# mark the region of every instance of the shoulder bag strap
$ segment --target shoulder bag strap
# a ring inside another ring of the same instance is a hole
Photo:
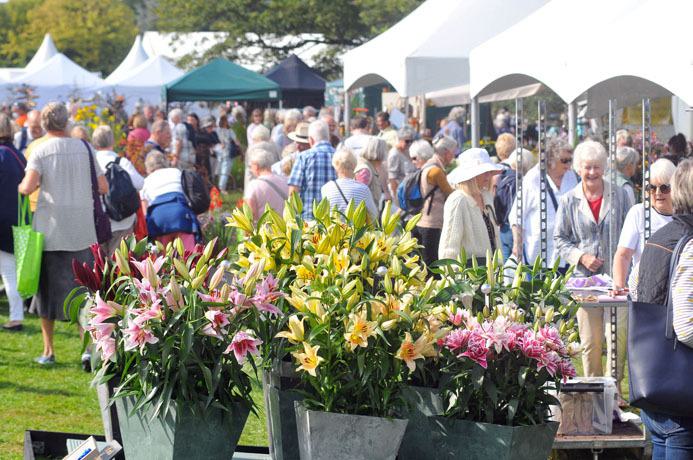
[[[32,226],[32,214],[30,210],[29,201],[29,196],[25,197],[18,193],[18,212],[17,225],[22,226],[27,225]]]
[[[424,204],[429,199],[428,204],[427,215],[430,215],[433,199],[435,193],[439,187],[435,184],[432,189],[423,197]],[[426,170],[437,165],[427,165],[422,168],[421,175],[419,179],[424,176]],[[421,185],[419,182],[419,188]],[[428,183],[428,180],[425,181]]]
[[[331,181],[334,183],[336,187],[343,199],[346,205],[348,206],[349,203],[345,195],[342,190],[339,186],[336,180]]]
[[[4,148],[10,152],[14,157],[23,169],[27,167],[27,163],[26,159],[22,156],[18,155],[12,148],[3,146],[0,146],[0,148]]]
[[[547,183],[547,190],[552,202],[554,209],[554,211],[557,211],[558,207],[558,203],[555,194],[551,185]]]
[[[285,201],[286,201],[288,197],[287,196],[277,185],[273,183],[269,180],[261,177],[257,178],[270,186],[277,194],[277,195]]]
[[[688,233],[679,240],[672,254],[670,263],[669,274],[669,284],[666,303],[666,329],[665,334],[667,339],[671,339],[674,338],[673,325],[673,306],[672,283],[674,275],[675,274],[679,259],[683,250],[687,244],[693,237],[693,233]]]

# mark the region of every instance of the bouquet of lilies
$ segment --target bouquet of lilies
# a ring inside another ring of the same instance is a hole
[[[87,329],[100,356],[100,366],[94,381],[101,384],[113,380],[115,384],[114,398],[128,396],[136,398],[136,410],[145,406],[154,408],[154,413],[163,417],[167,414],[172,401],[189,403],[203,411],[210,407],[227,408],[233,403],[245,402],[252,408],[251,383],[243,365],[255,366],[254,358],[269,338],[262,336],[263,322],[282,314],[275,304],[282,298],[275,277],[263,274],[262,266],[256,264],[240,276],[229,271],[230,266],[225,257],[226,249],[213,255],[214,242],[187,253],[179,240],[166,246],[150,246],[131,239],[123,242],[111,258],[105,258],[98,248],[94,247],[96,261],[91,271],[86,265],[74,267],[77,278],[84,288],[74,291],[66,301],[66,307],[74,317],[81,301],[87,299]]]
[[[399,214],[391,214],[389,205],[383,212],[381,228],[367,223],[365,206],[351,203],[344,214],[330,208],[326,199],[314,206],[315,222],[302,221],[300,201],[289,199],[282,217],[269,208],[254,227],[248,210],[237,210],[229,222],[246,232],[248,238],[239,245],[239,265],[249,267],[261,260],[265,269],[283,281],[282,290],[286,296],[288,321],[276,337],[288,343],[288,349],[305,384],[305,405],[314,410],[376,416],[392,416],[401,401],[401,391],[410,373],[422,365],[425,358],[437,354],[434,343],[443,336],[436,316],[427,309],[434,292],[435,280],[429,277],[416,252],[418,245],[411,235],[416,217],[403,229],[399,228]]]
[[[437,343],[441,349],[445,385],[443,395],[447,405],[446,416],[488,423],[507,425],[525,425],[546,423],[549,415],[549,406],[559,404],[551,393],[556,391],[561,381],[576,375],[571,359],[579,352],[579,346],[572,342],[566,345],[556,327],[545,322],[541,326],[538,321],[534,324],[525,322],[525,314],[513,306],[499,305],[491,311],[475,315],[465,308],[448,308],[446,323],[449,333]]]

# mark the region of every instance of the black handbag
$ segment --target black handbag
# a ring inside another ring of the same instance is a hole
[[[90,170],[92,189],[93,211],[97,241],[99,244],[103,244],[109,241],[112,237],[112,232],[110,219],[103,208],[101,198],[98,189],[98,181],[95,168],[93,153],[88,143],[84,140],[82,141],[87,149],[90,163]]]
[[[673,305],[671,285],[680,256],[686,244],[693,238],[693,233],[683,237],[676,246],[671,258],[669,273],[669,287],[665,305],[629,301],[628,353],[630,400],[632,406],[651,411],[674,416],[693,417],[693,386],[690,379],[693,374],[693,349],[678,342],[673,330]]]

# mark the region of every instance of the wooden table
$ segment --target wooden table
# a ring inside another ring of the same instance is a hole
[[[593,460],[598,460],[601,453],[607,449],[621,449],[636,448],[643,449],[646,454],[651,451],[651,443],[646,432],[636,425],[630,422],[623,423],[618,421],[614,421],[612,433],[607,435],[556,435],[552,449],[561,450],[575,450],[579,449],[592,451]]]

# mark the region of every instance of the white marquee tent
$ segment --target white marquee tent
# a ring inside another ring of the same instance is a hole
[[[40,46],[30,61],[24,69],[27,72],[31,72],[36,70],[39,68],[54,56],[58,54],[58,51],[49,33],[46,33]]]
[[[149,57],[143,48],[141,36],[137,35],[133,44],[133,45],[127,55],[115,70],[105,79],[106,83],[114,83],[125,77],[134,69],[146,61]]]
[[[19,85],[24,84],[35,87],[38,95],[37,104],[41,106],[52,100],[68,101],[72,96],[89,97],[95,92],[102,88],[104,81],[95,74],[86,70],[61,53],[58,53],[36,69],[12,81],[11,85]]]
[[[689,104],[693,103],[693,50],[678,45],[690,42],[684,21],[693,11],[693,2],[685,0],[584,0],[578,3],[571,0],[554,0],[511,27],[471,51],[471,95],[479,97],[533,83],[540,82],[551,88],[567,103],[572,103],[586,93],[588,104],[588,116],[603,115],[608,111],[608,98],[615,98],[620,107],[639,103],[642,97],[656,98],[673,94],[680,96]],[[497,55],[512,45],[521,51],[535,48],[535,52],[509,53],[499,60]],[[570,34],[565,24],[579,24],[588,34]],[[667,24],[667,33],[661,33],[651,24]]]
[[[458,86],[469,84],[469,52],[476,46],[520,20],[528,14],[545,4],[547,0],[428,0],[390,29],[363,45],[348,52],[343,56],[344,66],[344,88],[349,89],[386,82],[390,83],[401,96],[414,96]],[[505,51],[513,52],[513,48]]]
[[[115,93],[124,95],[126,99],[126,110],[132,110],[138,102],[143,102],[149,104],[159,105],[162,100],[162,86],[184,75],[183,71],[172,64],[164,56],[156,56],[150,58],[132,70],[127,74],[116,80],[108,81],[108,86],[107,91],[114,91]]]
[[[21,77],[26,73],[37,69],[58,53],[57,49],[49,33],[46,33],[40,46],[26,67],[8,68],[0,68],[0,82],[11,81]]]

